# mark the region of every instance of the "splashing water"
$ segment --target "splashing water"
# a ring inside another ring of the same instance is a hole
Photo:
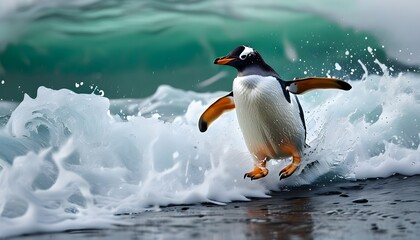
[[[224,203],[247,200],[251,197],[268,197],[269,192],[283,186],[311,184],[327,175],[328,180],[338,177],[348,179],[359,179],[389,176],[396,173],[406,175],[420,174],[419,148],[420,138],[420,97],[418,76],[409,74],[392,77],[388,75],[388,69],[378,61],[384,76],[368,75],[364,80],[352,81],[353,88],[350,92],[332,91],[316,91],[300,97],[306,116],[309,148],[305,155],[303,166],[290,178],[280,181],[277,174],[289,161],[270,161],[268,165],[270,172],[266,178],[258,181],[242,180],[243,174],[253,168],[252,159],[245,146],[234,111],[224,115],[215,122],[206,133],[200,133],[197,128],[197,120],[205,108],[225,92],[207,94],[183,91],[162,85],[154,95],[146,99],[112,100],[91,94],[77,94],[67,90],[53,90],[42,87],[38,89],[37,97],[33,99],[27,96],[12,113],[7,123],[0,131],[0,189],[1,237],[25,233],[94,227],[110,227],[114,224],[129,224],[114,214],[132,213],[171,204],[186,204],[203,202]]]
[[[86,228],[107,228],[123,224],[132,224],[118,214],[136,213],[166,205],[208,202],[219,204],[247,200],[252,197],[269,197],[270,192],[284,187],[308,184],[323,184],[337,179],[341,181],[392,176],[396,173],[406,175],[420,174],[420,111],[419,74],[396,74],[408,71],[417,72],[420,59],[417,1],[352,1],[343,6],[324,1],[246,1],[117,1],[80,0],[74,1],[52,0],[2,0],[0,7],[0,238],[28,233],[57,231]],[[269,161],[269,175],[263,179],[251,182],[242,175],[253,168],[252,158],[244,143],[234,111],[224,114],[203,134],[198,131],[197,120],[206,107],[226,92],[204,93],[181,90],[161,84],[168,83],[179,88],[212,91],[216,89],[229,89],[234,71],[208,67],[210,61],[238,43],[251,45],[260,51],[268,62],[282,67],[282,76],[287,79],[312,75],[323,75],[359,79],[351,82],[353,88],[350,92],[332,91],[316,91],[300,96],[306,119],[309,145],[301,168],[290,178],[280,181],[277,173],[291,161]],[[4,100],[21,100],[23,93],[34,94],[38,88],[37,97],[33,99],[28,96],[18,105]],[[145,97],[151,94],[160,85],[153,96],[143,99],[125,99],[111,100],[107,98]],[[41,85],[94,94],[77,94],[69,90],[51,90]],[[240,34],[231,34],[233,28]]]

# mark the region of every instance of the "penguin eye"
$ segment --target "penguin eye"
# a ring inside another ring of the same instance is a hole
[[[242,60],[245,60],[247,57],[247,55],[245,54],[241,55],[238,57]]]

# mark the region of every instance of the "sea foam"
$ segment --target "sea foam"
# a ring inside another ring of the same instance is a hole
[[[244,173],[250,171],[253,166],[252,158],[244,143],[234,111],[224,114],[204,134],[198,131],[197,120],[206,107],[225,93],[198,93],[161,86],[154,95],[146,99],[112,100],[91,94],[77,94],[68,90],[54,90],[40,87],[34,100],[27,95],[12,113],[7,123],[0,130],[0,230],[1,237],[27,233],[98,227],[111,227],[115,224],[131,224],[115,215],[139,212],[172,204],[190,204],[204,202],[223,204],[233,201],[245,201],[252,197],[269,197],[269,192],[287,186],[295,186],[333,180],[337,178],[354,180],[389,176],[393,174],[413,175],[420,174],[419,148],[420,128],[420,99],[418,75],[409,74],[393,77],[368,75],[366,79],[351,82],[353,87],[349,92],[328,90],[311,92],[300,97],[305,112],[308,129],[308,148],[301,168],[290,178],[279,181],[278,172],[289,163],[290,159],[283,161],[270,161],[268,165],[270,173],[266,178],[255,181],[243,178]]]

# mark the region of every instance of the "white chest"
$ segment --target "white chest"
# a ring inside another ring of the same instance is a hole
[[[282,150],[282,145],[291,144],[301,151],[304,145],[305,131],[301,120],[299,116],[299,109],[295,98],[291,95],[291,104],[286,100],[281,86],[277,79],[273,77],[263,77],[255,75],[234,78],[233,91],[238,120],[241,129],[246,143],[250,151],[255,155],[272,158],[278,158],[288,156]]]

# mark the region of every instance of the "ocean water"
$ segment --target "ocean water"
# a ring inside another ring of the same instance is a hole
[[[0,181],[0,237],[74,229],[110,227],[132,223],[120,218],[121,214],[139,213],[168,205],[208,202],[224,204],[234,201],[244,201],[254,197],[268,197],[271,191],[308,184],[326,184],[332,181],[355,181],[368,178],[388,177],[395,174],[410,175],[420,174],[420,83],[418,74],[420,62],[420,32],[416,27],[418,2],[405,0],[394,3],[356,1],[339,5],[334,1],[297,1],[288,4],[275,1],[174,1],[96,1],[92,0],[66,1],[13,1],[1,0],[0,6]],[[278,173],[290,160],[269,162],[269,176],[257,181],[243,180],[243,174],[252,169],[253,163],[242,137],[234,111],[224,114],[204,134],[198,131],[197,122],[200,115],[214,100],[230,91],[235,71],[226,67],[213,65],[213,60],[241,44],[251,45],[286,79],[309,76],[333,76],[347,79],[353,87],[349,92],[327,90],[313,92],[299,96],[305,113],[308,130],[308,148],[301,168],[290,178],[279,181]]]
[[[409,71],[418,72],[420,61],[418,18],[418,3],[414,0],[403,0],[396,3],[377,0],[366,2],[361,0],[339,4],[332,0],[312,1],[308,0],[284,1],[263,0],[258,2],[245,0],[224,1],[220,0],[190,1],[79,0],[75,1],[54,0],[2,0],[0,4],[0,74],[1,100],[22,101],[24,92],[34,97],[39,86],[44,86],[55,89],[67,88],[79,93],[101,93],[110,98],[144,98],[153,94],[160,85],[166,84],[178,88],[200,92],[229,91],[235,71],[211,64],[215,58],[225,54],[239,45],[249,45],[258,50],[271,65],[276,68],[284,79],[291,79],[300,77],[334,75],[348,79],[360,79],[364,73],[357,60],[361,60],[373,73],[381,71],[373,61],[377,59],[395,70],[391,74]],[[341,65],[341,70],[336,70],[335,63]],[[373,58],[369,50],[375,53]]]

